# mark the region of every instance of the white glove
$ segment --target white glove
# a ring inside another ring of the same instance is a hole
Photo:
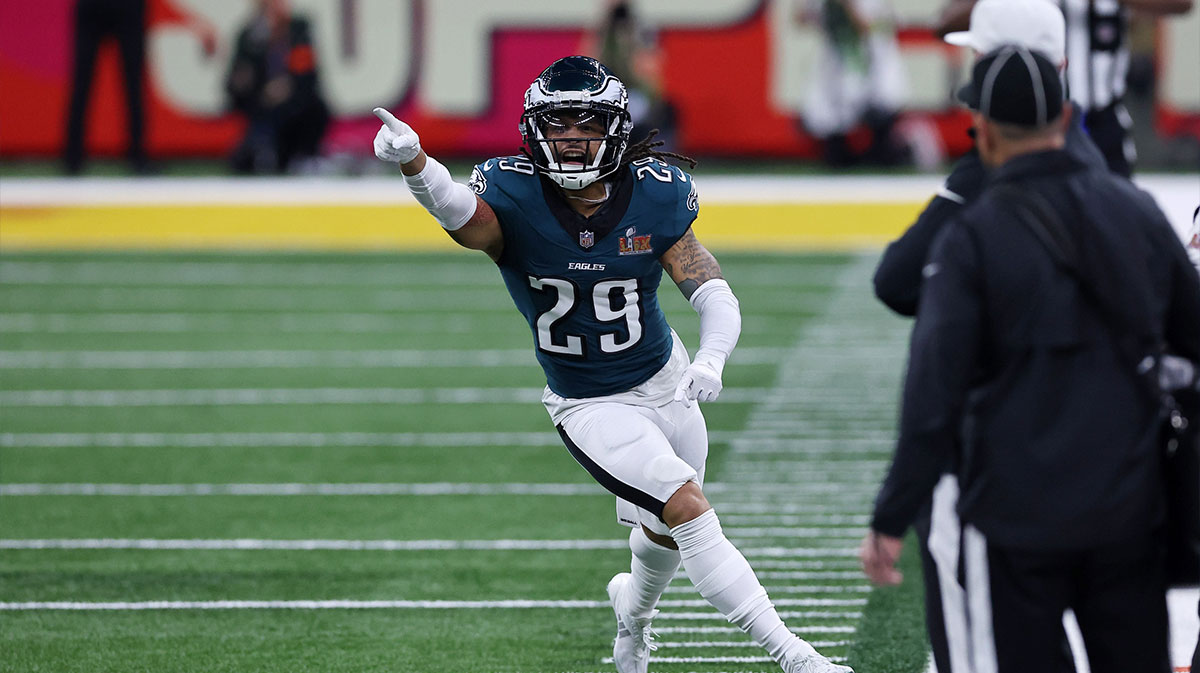
[[[372,111],[383,123],[374,140],[374,153],[380,160],[404,164],[413,161],[421,151],[418,135],[410,126],[398,119],[384,108],[378,107]]]
[[[675,392],[674,399],[683,403],[686,407],[690,407],[692,400],[707,402],[717,399],[722,389],[721,370],[705,360],[697,360],[686,369],[679,382]]]

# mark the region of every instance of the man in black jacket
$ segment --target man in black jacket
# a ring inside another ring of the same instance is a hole
[[[951,648],[945,621],[948,612],[952,623],[962,608],[961,591],[957,574],[959,542],[959,528],[955,511],[958,490],[952,463],[943,466],[947,476],[938,485],[914,525],[919,540],[925,589],[926,625],[934,661],[939,673],[968,673],[967,652],[961,648]],[[985,182],[986,170],[975,147],[956,162],[949,177],[915,222],[900,238],[889,245],[879,263],[874,279],[876,297],[900,315],[916,315],[921,276],[933,240],[947,222],[978,196]],[[973,49],[980,56],[1006,44],[1020,44],[1046,57],[1062,72],[1066,65],[1064,19],[1057,6],[1045,0],[981,0],[971,8],[969,30],[944,35],[948,42]],[[1090,165],[1105,166],[1105,159],[1079,123],[1083,113],[1075,107],[1065,137],[1066,150]],[[966,86],[959,96],[969,105],[977,106]]]
[[[1075,610],[1094,672],[1151,671],[1166,673],[1168,666],[1162,527],[1163,505],[1158,401],[1138,369],[1161,346],[1193,361],[1200,357],[1200,281],[1175,233],[1147,193],[1064,149],[1070,112],[1063,113],[1062,86],[1051,62],[1021,47],[1005,47],[976,63],[972,81],[979,155],[990,171],[983,193],[939,232],[924,270],[895,458],[877,500],[872,527],[861,549],[864,570],[877,583],[895,583],[901,540],[951,459],[957,457],[968,619],[959,632],[969,637],[973,671],[1068,670],[1061,619],[1065,608]]]

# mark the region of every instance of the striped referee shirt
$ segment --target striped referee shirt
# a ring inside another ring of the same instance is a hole
[[[1125,93],[1130,59],[1128,40],[1129,13],[1117,0],[1058,0],[1064,14],[1066,30],[1067,82],[1069,97],[1086,111],[1103,109],[1119,101]]]

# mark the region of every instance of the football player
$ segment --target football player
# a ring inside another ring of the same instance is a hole
[[[425,154],[413,129],[379,107],[375,112],[383,122],[373,145],[379,159],[399,163],[408,188],[460,245],[485,252],[497,264],[514,303],[529,323],[538,359],[548,379],[542,400],[568,451],[602,486],[617,496],[618,521],[630,527],[631,571],[613,576],[607,589],[618,623],[613,655],[619,673],[645,673],[654,646],[650,626],[658,600],[681,564],[703,597],[768,651],[787,673],[850,673],[850,668],[833,664],[786,628],[746,559],[725,537],[717,517],[701,489],[708,446],[705,421],[696,403],[716,399],[722,388],[722,370],[740,335],[740,308],[714,257],[698,241],[690,228],[698,213],[697,191],[690,175],[663,158],[688,158],[656,150],[653,134],[632,146],[626,87],[604,65],[589,57],[571,56],[554,61],[526,90],[520,125],[524,155],[492,158],[475,167],[468,186],[455,183],[446,168]],[[700,343],[693,361],[659,307],[657,292],[664,269],[700,315]]]

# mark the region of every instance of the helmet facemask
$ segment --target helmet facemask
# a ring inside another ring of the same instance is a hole
[[[520,126],[526,149],[538,170],[565,189],[579,190],[611,174],[619,167],[632,127],[628,110],[628,98],[624,85],[599,62],[586,57],[575,56],[557,60],[533,82],[527,91]]]
[[[567,189],[581,189],[614,172],[618,166],[627,143],[621,136],[622,112],[598,107],[548,107],[525,115],[523,122],[527,145],[537,167],[558,184]]]

